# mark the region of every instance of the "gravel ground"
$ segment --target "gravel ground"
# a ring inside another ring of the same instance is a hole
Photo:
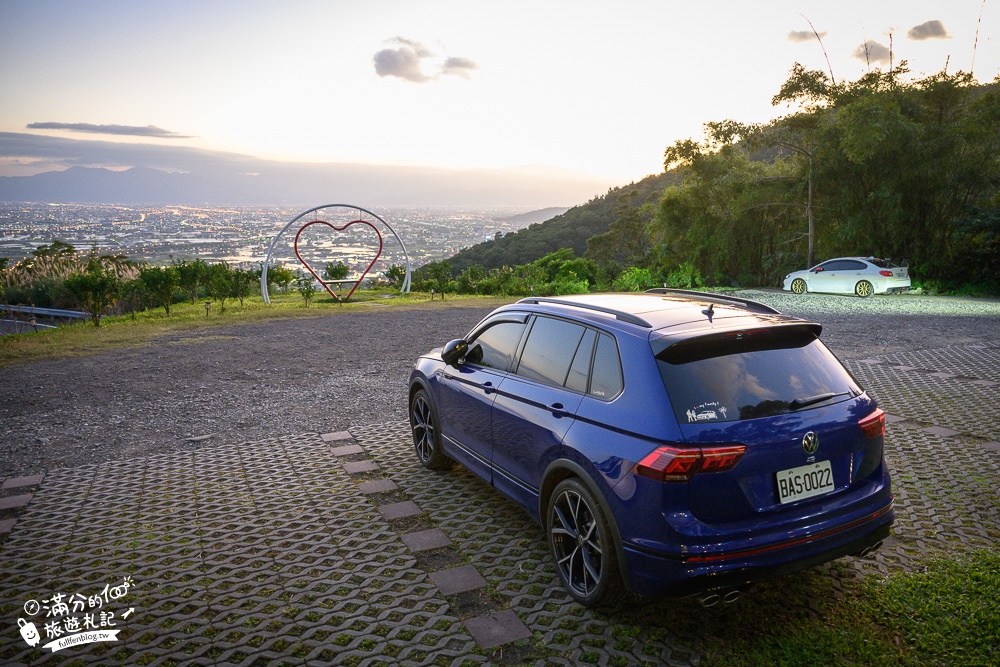
[[[0,477],[28,475],[53,469],[186,449],[196,449],[307,432],[331,432],[357,426],[406,419],[406,380],[416,355],[465,333],[490,310],[457,306],[422,310],[385,309],[172,334],[149,346],[72,359],[42,361],[0,368]],[[824,325],[823,339],[843,359],[862,359],[909,349],[929,349],[971,344],[998,344],[999,301],[901,295],[864,299],[810,294],[797,296],[777,291],[746,291],[743,295]]]

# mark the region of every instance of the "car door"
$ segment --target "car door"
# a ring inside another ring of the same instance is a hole
[[[445,449],[467,467],[488,481],[492,481],[490,461],[492,442],[492,407],[497,395],[497,390],[511,367],[527,320],[527,313],[505,313],[486,322],[469,338],[469,349],[464,359],[456,366],[445,366],[440,372],[439,412],[441,416],[441,433],[445,440]]]
[[[493,439],[492,462],[494,469],[494,486],[534,512],[546,453],[560,445],[573,420],[587,387],[587,382],[596,335],[594,331],[577,323],[552,317],[537,316],[533,318],[515,369],[504,378],[493,406]]]
[[[843,284],[843,262],[839,260],[830,260],[819,265],[812,270],[814,274],[809,286],[810,291],[829,293],[841,293],[844,291]]]
[[[868,265],[864,262],[857,260],[843,260],[844,268],[840,273],[841,279],[841,291],[844,293],[854,293],[857,283],[862,280],[872,281],[872,277],[868,273]]]

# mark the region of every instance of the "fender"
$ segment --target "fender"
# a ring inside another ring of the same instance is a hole
[[[618,527],[604,494],[599,488],[588,471],[574,461],[564,458],[554,460],[548,465],[543,475],[542,485],[539,493],[538,508],[539,523],[546,532],[546,541],[548,541],[546,521],[547,515],[547,506],[552,492],[557,484],[566,478],[574,477],[584,484],[596,499],[610,524],[615,550],[622,579],[627,589],[631,592],[636,593],[631,587],[629,573],[621,538]]]

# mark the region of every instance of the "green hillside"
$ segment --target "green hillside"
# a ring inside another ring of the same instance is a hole
[[[616,219],[616,205],[622,196],[636,197],[639,202],[658,201],[667,186],[678,182],[678,178],[671,172],[647,177],[636,183],[610,189],[607,194],[593,199],[545,222],[533,224],[519,231],[464,249],[447,260],[455,276],[470,265],[477,264],[488,270],[501,267],[527,264],[561,248],[570,248],[580,257],[586,251],[588,238],[605,233]]]

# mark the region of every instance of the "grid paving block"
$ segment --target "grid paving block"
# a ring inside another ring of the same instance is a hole
[[[452,542],[445,533],[439,528],[432,529],[405,534],[401,535],[401,539],[411,552],[417,552],[430,550],[450,546]]]
[[[330,442],[336,442],[353,439],[352,433],[345,431],[341,431],[339,432],[325,433],[320,436],[323,442],[329,443]]]
[[[531,631],[512,610],[505,610],[500,612],[484,616],[471,618],[464,621],[465,626],[476,641],[482,648],[486,649],[532,637]]]
[[[453,595],[485,587],[487,582],[473,565],[466,565],[428,573],[429,577],[436,587],[445,595]]]
[[[0,485],[0,489],[5,490],[16,488],[20,488],[39,485],[44,480],[44,474],[37,474],[39,475],[25,476],[5,479],[2,485]]]
[[[412,501],[404,501],[381,506],[378,508],[382,515],[388,520],[393,520],[422,514],[422,510]]]
[[[0,521],[0,534],[6,534],[11,532],[13,528],[17,521],[17,519],[9,519]]]
[[[357,461],[345,462],[342,464],[345,472],[349,474],[355,474],[378,471],[380,469],[377,463],[371,460],[364,460],[362,461]]]
[[[943,427],[934,426],[923,429],[923,430],[932,435],[936,435],[944,437],[949,437],[954,436],[959,434],[961,432]]]
[[[27,506],[34,494],[22,494],[13,496],[0,497],[0,510],[15,509],[21,508]]]
[[[364,454],[364,449],[358,445],[343,445],[345,446],[336,447],[331,449],[332,455],[338,457],[357,454]]]
[[[1000,452],[1000,442],[992,442],[983,444],[983,447],[988,450],[996,452]]]
[[[389,479],[380,479],[358,484],[358,490],[364,494],[369,494],[389,492],[397,490],[400,487]]]

